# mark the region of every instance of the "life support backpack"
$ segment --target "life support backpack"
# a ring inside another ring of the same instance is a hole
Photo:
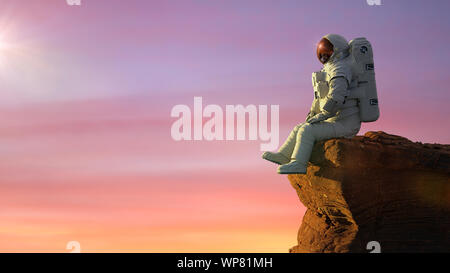
[[[376,86],[372,47],[369,41],[365,37],[355,38],[349,42],[350,52],[350,58],[352,58],[352,71],[353,77],[350,96],[351,97],[358,99],[358,105],[360,113],[360,118],[362,122],[372,122],[378,120],[380,113],[378,103],[377,89]]]

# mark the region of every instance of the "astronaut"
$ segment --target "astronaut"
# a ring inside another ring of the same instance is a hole
[[[344,37],[334,34],[328,34],[321,39],[317,46],[317,57],[324,67],[321,71],[313,73],[313,83],[315,94],[311,109],[305,121],[294,128],[284,143],[277,152],[263,152],[262,158],[280,165],[278,168],[278,174],[305,174],[307,170],[307,166],[315,141],[333,138],[344,137],[354,137],[359,131],[361,126],[361,122],[359,114],[358,101],[350,96],[350,89],[352,82],[352,77],[351,58],[347,58],[349,55],[349,46],[347,41]]]

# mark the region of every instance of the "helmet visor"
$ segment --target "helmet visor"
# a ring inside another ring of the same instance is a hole
[[[319,60],[322,64],[325,64],[329,59],[333,53],[333,45],[328,39],[324,38],[322,38],[319,42],[317,46],[317,56]]]

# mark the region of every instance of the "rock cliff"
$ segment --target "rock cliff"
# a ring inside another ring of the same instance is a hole
[[[450,145],[426,144],[411,141],[403,137],[387,134],[383,132],[369,132],[362,136],[357,136],[351,139],[332,139],[316,143],[306,175],[289,175],[288,178],[298,195],[300,200],[307,208],[298,233],[298,245],[291,248],[289,252],[369,252],[366,245],[371,241],[377,241],[381,247],[381,252],[450,252]]]

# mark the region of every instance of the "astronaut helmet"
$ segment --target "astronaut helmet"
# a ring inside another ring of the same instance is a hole
[[[319,60],[322,64],[324,64],[330,59],[333,54],[334,50],[334,48],[333,44],[325,37],[321,39],[317,45],[317,56]]]
[[[335,34],[327,34],[320,40],[317,46],[317,56],[319,60],[322,64],[337,61],[348,56],[349,54],[349,46],[347,40],[343,36]]]

